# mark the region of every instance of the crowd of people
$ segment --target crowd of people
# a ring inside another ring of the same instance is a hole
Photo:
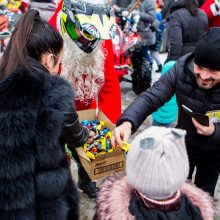
[[[220,84],[220,27],[220,2],[216,0],[145,0],[141,1],[131,0],[126,1],[90,0],[62,0],[58,2],[36,0],[27,6],[24,1],[20,5],[22,15],[11,31],[11,35],[0,61],[0,207],[0,220],[71,220],[80,218],[78,188],[90,198],[98,199],[94,220],[142,220],[146,219],[214,220],[214,195],[220,169]],[[129,138],[139,127],[150,114],[153,118],[153,125],[136,136],[126,157],[126,176],[115,175],[108,177],[100,189],[88,174],[79,159],[76,149],[86,143],[92,143],[95,137],[94,130],[84,127],[79,121],[77,111],[90,109],[103,112],[116,127],[112,132],[111,143],[112,147],[120,147],[123,142],[129,142]],[[121,96],[120,85],[115,67],[112,41],[116,36],[117,23],[115,18],[118,12],[122,12],[125,17],[131,14],[135,17],[136,27],[132,30],[141,36],[141,53],[151,67],[155,59],[161,77],[150,88],[140,94],[125,111],[121,113]],[[78,181],[76,185],[70,170],[70,162],[65,151],[65,143],[69,148],[78,167]],[[160,62],[159,53],[164,51],[168,54],[165,63]],[[1,31],[8,29],[5,15],[1,26]],[[175,122],[177,128],[171,128]],[[208,122],[204,122],[205,116]]]

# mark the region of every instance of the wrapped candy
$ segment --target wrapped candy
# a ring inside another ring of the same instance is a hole
[[[85,120],[81,122],[83,126],[85,126],[90,130],[94,131],[95,133],[94,140],[92,143],[88,144],[89,143],[84,144],[83,148],[87,156],[92,160],[93,160],[98,156],[113,151],[113,149],[110,143],[111,133],[110,129],[107,127],[106,126],[104,121],[100,121],[96,119],[95,119],[92,121]]]
[[[92,143],[88,143],[84,144],[83,148],[87,156],[92,160],[94,160],[97,156],[102,155],[106,153],[113,152],[114,148],[114,147],[111,146],[110,141],[112,134],[109,128],[106,126],[104,121],[100,121],[96,119],[95,119],[92,121],[85,120],[81,122],[82,125],[87,127],[88,129],[93,131],[95,134],[94,139]],[[121,147],[125,152],[128,152],[130,145],[124,142],[123,143]]]

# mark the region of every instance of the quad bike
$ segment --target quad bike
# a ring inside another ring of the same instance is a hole
[[[143,57],[141,50],[141,38],[137,32],[136,28],[138,19],[133,16],[132,15],[131,11],[129,15],[123,16],[123,13],[118,14],[117,17],[118,24],[116,37],[112,40],[113,44],[113,48],[115,63],[115,67],[118,77],[120,81],[124,81],[131,82],[133,91],[138,94],[145,90],[149,88],[151,84],[151,69],[145,57]]]

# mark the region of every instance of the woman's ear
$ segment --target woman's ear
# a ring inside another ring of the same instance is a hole
[[[50,53],[46,53],[48,54],[44,54],[42,58],[41,64],[50,72],[50,70],[54,68],[55,60],[54,55]]]

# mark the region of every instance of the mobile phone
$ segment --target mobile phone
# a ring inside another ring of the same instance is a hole
[[[207,126],[208,128],[209,124],[209,117],[203,114],[197,113],[196,113],[192,110],[186,106],[184,105],[182,105],[182,107],[185,112],[188,116],[193,117],[196,121],[202,125]]]

